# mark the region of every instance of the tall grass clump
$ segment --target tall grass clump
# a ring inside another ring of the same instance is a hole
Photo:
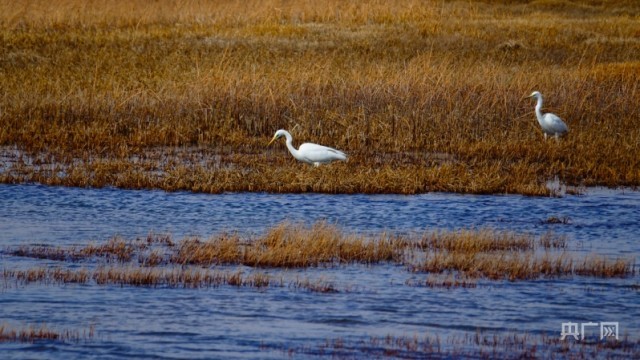
[[[371,239],[353,234],[346,234],[334,226],[323,222],[319,222],[310,227],[287,223],[283,223],[271,229],[263,236],[248,242],[242,243],[238,237],[230,237],[224,236],[212,238],[208,241],[201,241],[197,239],[187,239],[180,244],[176,256],[171,260],[178,263],[209,265],[222,264],[242,264],[255,267],[283,267],[288,268],[318,266],[323,264],[350,263],[356,262],[365,263],[373,263],[394,260],[397,253],[394,245],[390,239],[383,233],[379,239]]]

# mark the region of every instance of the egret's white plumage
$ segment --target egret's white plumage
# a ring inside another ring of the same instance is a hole
[[[282,129],[277,131],[268,145],[277,139],[283,136],[286,138],[286,145],[291,154],[298,160],[310,164],[317,166],[324,163],[328,163],[335,160],[345,161],[348,157],[344,152],[328,147],[312,143],[304,143],[300,145],[299,149],[295,149],[292,144],[292,137],[290,133]]]
[[[542,109],[543,99],[541,93],[535,90],[529,97],[533,97],[537,99],[537,103],[535,109],[536,116],[539,123],[544,133],[545,141],[548,135],[554,135],[557,141],[560,136],[564,135],[568,132],[568,128],[564,121],[556,115],[552,113],[548,113],[542,114],[541,109]]]

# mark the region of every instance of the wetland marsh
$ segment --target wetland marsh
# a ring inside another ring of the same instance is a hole
[[[640,358],[640,240],[640,124],[640,3],[632,0],[432,1],[160,1],[0,0],[0,350],[3,358],[328,358],[495,358]],[[266,145],[279,128],[291,130],[296,148],[305,140],[345,150],[349,161],[314,168],[294,161],[281,143]],[[534,115],[534,101],[523,98],[535,90],[545,93],[544,111],[559,114],[571,130],[559,141],[545,141]],[[620,338],[600,338],[598,324],[616,323]],[[587,324],[586,339],[576,340],[567,324]]]
[[[294,1],[151,2],[50,1],[36,0],[26,2],[0,1],[0,25],[3,36],[0,45],[0,146],[17,147],[20,155],[0,172],[0,182],[100,187],[147,188],[218,193],[228,191],[419,194],[430,191],[488,194],[514,193],[532,195],[552,195],[545,182],[555,178],[570,186],[640,186],[640,74],[640,4],[630,0],[571,2],[559,0],[498,2],[486,1],[364,1],[359,3]],[[336,147],[349,155],[349,162],[311,171],[292,160],[283,144],[265,146],[278,128],[292,131],[296,146],[305,141]],[[544,111],[556,113],[567,122],[571,132],[561,142],[545,141],[534,115],[534,101],[524,98],[536,89],[546,95]]]

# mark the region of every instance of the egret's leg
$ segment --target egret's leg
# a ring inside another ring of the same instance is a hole
[[[320,163],[318,162],[314,162],[314,166],[317,167],[321,166],[320,165]]]
[[[546,142],[547,138],[547,134],[548,133],[544,132],[544,139]]]

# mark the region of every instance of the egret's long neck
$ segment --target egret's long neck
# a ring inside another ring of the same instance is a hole
[[[297,149],[295,149],[292,143],[292,137],[289,133],[285,131],[284,133],[286,140],[286,145],[288,149],[295,159],[301,160],[301,157]]]
[[[543,100],[541,95],[538,95],[537,98],[537,103],[535,108],[535,112],[539,123],[542,123],[543,116],[542,115],[541,109],[542,109]]]

